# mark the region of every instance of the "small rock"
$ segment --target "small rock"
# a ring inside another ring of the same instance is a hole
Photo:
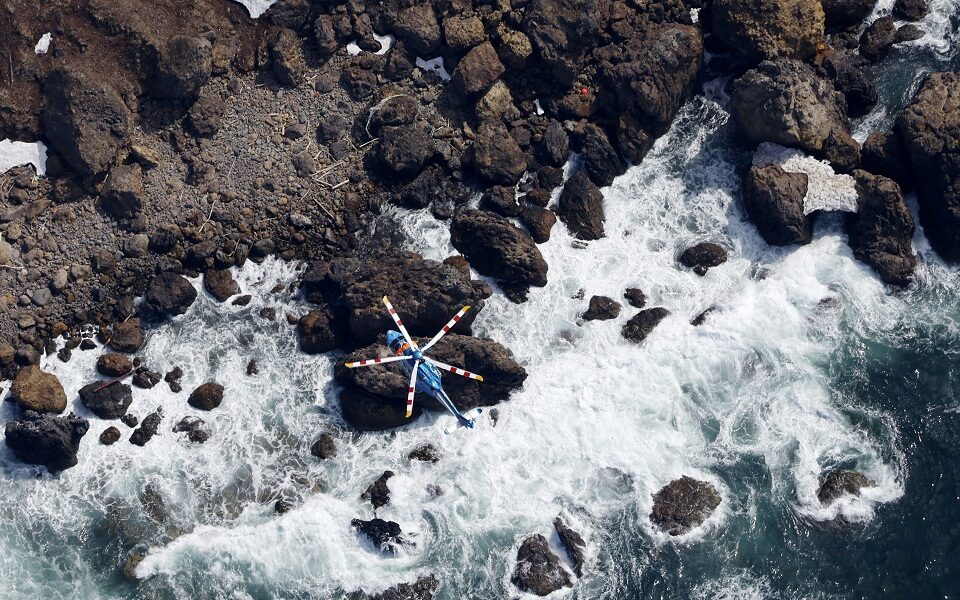
[[[639,343],[643,341],[663,319],[671,314],[667,309],[660,307],[653,308],[642,310],[628,321],[623,327],[621,332],[624,338],[634,342]]]
[[[432,444],[423,444],[411,451],[408,455],[408,459],[426,462],[435,463],[440,460],[440,454],[438,449]]]
[[[876,484],[865,476],[855,471],[843,469],[837,469],[830,472],[821,480],[817,495],[819,501],[824,505],[828,505],[844,495],[859,496],[861,488],[875,486]]]
[[[701,276],[705,275],[708,269],[724,263],[727,259],[727,251],[721,246],[717,244],[709,242],[703,242],[692,246],[682,253],[679,259],[680,263],[684,266],[693,269],[695,273]]]
[[[646,303],[646,298],[644,293],[639,288],[629,288],[624,292],[624,297],[630,305],[636,308],[643,308]]]
[[[672,481],[653,496],[654,504],[649,518],[656,527],[672,536],[681,535],[702,524],[720,504],[721,499],[716,489],[712,484],[685,476]]]
[[[336,456],[337,452],[336,444],[333,436],[328,432],[323,432],[311,447],[311,454],[314,456],[324,460],[330,459]]]
[[[569,575],[562,565],[559,558],[550,549],[546,538],[540,534],[536,534],[525,539],[518,551],[516,567],[510,581],[521,590],[541,596],[546,596],[564,587],[572,587],[572,582]]]
[[[588,310],[582,314],[583,319],[587,321],[598,320],[606,320],[615,319],[619,314],[621,309],[621,305],[609,297],[601,296],[593,296],[590,300]]]
[[[219,301],[223,302],[239,292],[239,287],[233,276],[232,272],[228,269],[212,269],[204,272],[204,288]]]
[[[129,358],[123,354],[113,353],[107,353],[100,356],[97,361],[96,367],[98,372],[108,377],[117,377],[125,375],[131,372],[133,368],[132,364]]]
[[[204,427],[204,421],[198,417],[190,416],[182,418],[174,427],[172,431],[176,433],[185,432],[189,441],[201,444],[208,440],[210,436],[209,432]]]
[[[100,434],[99,439],[100,443],[104,445],[110,445],[118,441],[122,435],[120,431],[116,426],[111,426],[107,428]]]
[[[188,404],[193,407],[202,410],[210,411],[219,406],[222,402],[224,389],[222,385],[212,382],[207,382],[195,389],[190,395],[188,399]]]
[[[158,408],[155,412],[151,413],[143,419],[142,424],[132,434],[130,440],[131,443],[142,447],[157,433],[163,416],[162,408]]]
[[[575,573],[578,577],[582,577],[582,570],[585,560],[586,543],[581,535],[572,529],[559,516],[554,519],[553,525],[573,564]]]
[[[402,538],[402,531],[398,523],[377,518],[368,521],[356,519],[351,520],[351,526],[372,543],[382,552],[392,554],[396,552],[398,545],[414,545]]]
[[[390,495],[390,491],[387,485],[388,480],[394,476],[394,472],[387,470],[380,477],[365,490],[361,496],[362,499],[369,500],[373,506],[374,511],[383,506],[389,504]]]

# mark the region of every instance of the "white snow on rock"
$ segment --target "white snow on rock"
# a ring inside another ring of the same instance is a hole
[[[815,211],[834,211],[857,212],[857,196],[855,179],[849,175],[836,173],[827,161],[822,161],[808,155],[800,150],[786,147],[771,143],[761,143],[754,155],[752,165],[760,167],[778,163],[785,172],[804,173],[808,176],[808,187],[804,202],[804,213],[809,214]]]
[[[243,5],[247,10],[251,18],[255,19],[259,17],[272,5],[277,1],[275,0],[233,0]]]
[[[44,54],[48,51],[52,38],[52,33],[46,33],[40,38],[35,47],[35,54],[40,55]]]
[[[373,33],[374,38],[381,46],[380,50],[378,50],[375,54],[379,55],[383,55],[387,53],[391,49],[395,42],[395,38],[392,34],[388,34],[383,36]]]
[[[0,173],[4,173],[11,168],[32,163],[40,177],[46,174],[47,147],[41,142],[29,143],[4,139],[0,144]]]
[[[348,55],[354,56],[359,55],[362,51],[355,41],[352,41],[347,44],[346,48]]]
[[[451,79],[449,72],[445,69],[444,62],[442,57],[438,57],[428,60],[418,57],[416,60],[416,66],[424,70],[433,71],[437,73],[443,81],[447,81]]]

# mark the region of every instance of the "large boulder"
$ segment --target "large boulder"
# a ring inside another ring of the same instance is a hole
[[[863,145],[862,150],[861,163],[863,170],[892,179],[898,183],[904,191],[912,190],[915,185],[911,168],[911,160],[903,141],[898,133],[874,132],[869,135]]]
[[[579,74],[585,53],[599,45],[598,42],[609,21],[612,2],[608,0],[532,0],[527,6],[522,27],[529,38],[536,58],[542,62],[560,86],[571,85]]]
[[[552,552],[544,535],[536,534],[525,539],[518,550],[516,567],[510,581],[521,590],[539,596],[546,596],[565,587],[571,587],[572,583],[570,575],[563,566],[558,556]]]
[[[118,92],[107,83],[95,81],[82,73],[56,69],[47,78],[44,84],[44,105],[41,117],[46,139],[71,167],[81,174],[99,174],[109,169],[114,163],[120,150],[126,145],[132,115]]]
[[[98,372],[103,375],[109,377],[119,377],[128,374],[134,369],[131,361],[126,355],[117,353],[105,353],[98,357],[96,367]]]
[[[817,494],[818,500],[824,505],[828,505],[845,495],[859,496],[862,488],[875,486],[876,484],[861,473],[846,469],[836,469],[829,472],[821,479]]]
[[[833,83],[835,88],[843,94],[846,102],[848,115],[852,117],[858,117],[868,114],[878,102],[878,94],[872,78],[868,74],[866,70],[868,63],[863,57],[848,51],[833,51],[826,56],[822,62],[820,69]]]
[[[678,111],[694,91],[703,60],[703,38],[699,27],[672,23],[647,27],[643,34],[631,38],[629,42],[618,47],[615,60],[604,61],[599,65],[598,79],[604,85],[598,101],[611,122],[606,125],[621,155],[636,164],[642,161],[656,139],[666,133]],[[617,159],[617,171],[623,167]]]
[[[906,285],[910,282],[917,263],[912,247],[914,228],[913,216],[906,203],[900,188],[894,181],[882,176],[873,175],[865,171],[854,171],[858,196],[858,211],[849,215],[847,225],[848,238],[855,257],[871,266],[880,276],[884,282],[895,285]]]
[[[521,387],[527,376],[526,371],[515,361],[507,348],[492,340],[449,333],[430,349],[429,355],[441,361],[483,375],[484,382],[478,382],[441,370],[442,384],[458,409],[465,411],[478,406],[491,406],[505,400],[511,392]],[[383,401],[384,426],[391,422],[395,426],[406,424],[406,420],[392,420],[390,407],[402,408],[409,384],[409,377],[397,362],[359,369],[349,369],[339,363],[334,371],[337,382],[346,390],[360,390],[368,396],[345,398],[359,407],[370,397]],[[350,353],[342,362],[390,356],[392,352],[382,343],[376,343]],[[446,410],[439,402],[427,395],[419,394],[414,407],[440,411]],[[424,344],[429,338],[417,338],[418,343]],[[340,403],[345,404],[342,395]]]
[[[387,177],[409,180],[417,176],[434,153],[435,149],[429,128],[423,124],[414,124],[402,126],[384,126],[381,131],[377,154],[380,163],[386,172]]]
[[[239,286],[233,276],[232,272],[227,269],[212,269],[205,272],[203,278],[204,288],[221,303],[240,292]]]
[[[715,0],[712,9],[712,27],[715,34],[724,44],[753,60],[761,60],[779,57],[786,57],[809,61],[816,55],[825,35],[825,15],[820,0]]]
[[[925,81],[910,104],[905,108],[898,121],[897,128],[910,156],[918,192],[920,222],[933,249],[949,263],[960,262],[960,73],[933,73]]]
[[[710,268],[718,266],[727,261],[727,250],[718,244],[710,242],[701,242],[686,249],[679,257],[679,262],[684,266],[691,269],[697,274],[701,276],[705,275]]]
[[[100,208],[105,212],[116,217],[132,217],[141,211],[143,207],[144,192],[142,170],[138,163],[133,164],[115,166],[110,172],[100,192],[99,201]]]
[[[393,554],[397,552],[399,545],[414,545],[403,537],[401,527],[396,522],[375,518],[371,520],[352,519],[351,524],[360,535],[364,537],[380,551],[387,554]]]
[[[134,353],[138,351],[143,344],[143,335],[140,318],[131,317],[119,323],[114,324],[111,330],[108,344],[114,351],[125,353]]]
[[[330,310],[319,309],[310,311],[298,320],[297,329],[300,349],[304,352],[310,354],[316,354],[330,351],[340,346],[344,340],[342,329],[338,324],[334,316]]]
[[[471,324],[484,305],[483,299],[490,295],[487,286],[481,282],[471,280],[469,275],[453,266],[425,259],[411,252],[378,257],[372,260],[342,259],[313,263],[303,275],[301,282],[307,300],[330,312],[331,328],[343,324],[350,344],[358,346],[380,341],[385,331],[395,327],[381,300],[387,294],[411,335],[431,336],[443,327],[458,308],[468,304],[473,308],[453,327],[454,332],[469,333]]]
[[[604,226],[605,216],[603,206],[603,196],[601,192],[584,171],[577,171],[566,182],[558,200],[557,215],[567,226],[575,237],[586,240],[594,240],[604,237]]]
[[[398,13],[392,26],[393,33],[411,50],[421,56],[428,56],[439,47],[442,37],[441,29],[431,2],[417,2]]]
[[[197,298],[197,291],[187,279],[178,274],[170,272],[163,272],[155,277],[151,282],[144,297],[144,301],[149,309],[163,316],[170,316],[184,314]]]
[[[720,504],[721,498],[717,490],[712,484],[686,476],[682,477],[666,485],[653,496],[653,507],[649,517],[654,526],[672,536],[683,535],[704,522]]]
[[[498,121],[486,120],[479,126],[476,137],[472,147],[471,158],[474,169],[481,178],[494,184],[507,185],[511,186],[517,183],[527,168],[527,158],[513,137],[503,124]]]
[[[635,343],[641,343],[663,319],[670,315],[669,311],[661,306],[642,310],[629,320],[622,328],[621,332],[623,337]]]
[[[457,214],[450,227],[452,244],[469,262],[477,272],[512,283],[542,287],[546,285],[548,266],[530,235],[499,215],[479,210],[464,210]]]
[[[586,124],[583,129],[582,139],[579,150],[586,172],[595,184],[602,187],[611,185],[616,177],[626,171],[626,164],[619,156],[603,129],[593,124]]]
[[[735,82],[731,105],[733,116],[743,133],[754,143],[769,142],[802,149],[812,154],[826,158],[841,168],[849,166],[849,153],[859,156],[859,147],[850,135],[845,99],[829,82],[820,78],[807,64],[791,59],[777,59],[763,62]]]
[[[505,69],[499,58],[496,51],[490,42],[485,42],[470,50],[459,62],[453,74],[453,81],[458,90],[467,96],[472,96],[488,89],[504,73]]]
[[[743,180],[742,196],[744,207],[749,217],[768,244],[780,246],[795,244],[808,244],[812,239],[813,218],[804,214],[804,199],[807,193],[808,177],[805,173],[791,173],[784,171],[780,165],[772,164],[764,167],[752,166]]]
[[[186,100],[195,98],[204,84],[209,80],[212,72],[213,47],[210,41],[204,38],[179,35],[169,39],[164,47],[160,49],[155,73],[149,80],[150,93],[157,98]]]
[[[929,10],[929,0],[896,0],[893,9],[893,14],[896,18],[909,21],[918,21],[924,18],[927,14]]]
[[[892,17],[886,16],[876,20],[863,31],[859,41],[859,49],[860,55],[871,62],[880,60],[887,55],[897,39],[897,30],[895,22]]]
[[[339,395],[341,413],[347,423],[352,427],[360,431],[383,431],[396,428],[410,423],[417,419],[422,412],[422,407],[415,403],[411,418],[405,417],[405,400],[394,399],[387,402],[383,397],[366,392],[360,389],[343,389]]]
[[[44,465],[52,474],[74,466],[78,463],[77,457],[80,441],[89,429],[88,421],[71,413],[65,417],[57,417],[50,415],[45,415],[32,411],[26,411],[22,418],[8,422],[5,428],[5,443],[12,450],[19,460],[29,464]]]
[[[61,413],[66,409],[67,399],[63,386],[55,375],[41,371],[37,365],[30,365],[21,369],[13,381],[10,390],[14,399],[24,410],[30,410],[40,413]]]
[[[102,419],[118,419],[124,415],[132,402],[132,388],[128,385],[118,382],[107,385],[102,381],[97,381],[83,387],[79,391],[81,402],[98,417]]]
[[[222,403],[224,391],[224,387],[218,383],[212,382],[207,382],[196,388],[190,395],[188,399],[188,404],[193,407],[201,410],[210,411],[217,407]]]

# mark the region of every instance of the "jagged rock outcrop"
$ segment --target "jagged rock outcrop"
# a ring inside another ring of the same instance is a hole
[[[583,576],[583,568],[586,558],[586,543],[582,536],[572,528],[559,516],[554,519],[553,525],[573,564],[574,573],[579,577]]]
[[[132,402],[132,390],[130,386],[119,382],[107,385],[102,381],[97,381],[80,388],[79,393],[81,402],[98,417],[102,419],[118,419],[124,415]]]
[[[204,84],[209,80],[213,69],[213,47],[209,40],[199,37],[180,35],[169,39],[160,51],[155,73],[150,80],[150,92],[155,98],[183,100],[195,98]]]
[[[503,124],[498,121],[487,120],[480,124],[470,155],[473,168],[482,179],[494,184],[511,186],[517,183],[527,168],[527,158],[513,137]]]
[[[876,0],[820,0],[825,14],[825,21],[827,30],[834,31],[842,30],[861,23],[871,12],[876,4]]]
[[[909,153],[917,187],[920,210],[920,222],[933,249],[949,263],[960,262],[960,73],[932,73],[925,81],[910,104],[904,110],[897,123],[897,129]]]
[[[595,240],[604,237],[604,226],[605,216],[603,206],[603,195],[597,187],[584,171],[577,171],[566,182],[558,200],[557,209],[557,215],[567,226],[576,238],[587,240]]]
[[[377,518],[370,520],[352,519],[351,524],[358,533],[363,536],[379,550],[387,554],[394,554],[400,545],[414,545],[403,537],[401,528],[398,523]]]
[[[823,43],[825,32],[825,17],[824,10],[819,0],[716,0],[712,7],[712,29],[716,36],[727,46],[753,60],[760,60],[782,57],[810,60],[817,54],[819,44]]]
[[[535,56],[548,70],[561,87],[572,84],[580,71],[585,52],[595,47],[609,20],[612,3],[608,0],[532,0],[527,7],[521,29],[529,37]]]
[[[787,173],[780,165],[772,164],[764,167],[752,166],[743,180],[743,198],[744,207],[749,217],[768,244],[780,246],[795,244],[808,244],[812,239],[813,217],[804,214],[804,198],[807,192],[808,176],[803,173]]]
[[[559,558],[551,550],[545,537],[537,533],[525,539],[518,550],[516,567],[510,581],[521,590],[540,596],[546,596],[564,587],[572,587],[572,582],[570,576],[563,566]]]
[[[532,238],[505,218],[489,212],[474,210],[464,210],[457,214],[451,224],[451,242],[456,249],[467,258],[470,264],[477,272],[512,283],[542,287],[546,285],[548,266]]]
[[[688,476],[684,476],[666,485],[653,496],[653,507],[649,517],[653,525],[672,536],[683,535],[704,522],[720,504],[721,498],[715,487],[711,483],[695,479]]]
[[[763,62],[735,82],[731,105],[733,116],[743,133],[754,143],[768,142],[799,148],[830,161],[837,168],[848,171],[856,168],[859,160],[859,146],[850,134],[845,99],[829,82],[817,76],[811,68],[800,61],[782,58]]]
[[[661,306],[642,310],[629,320],[623,327],[621,332],[623,337],[635,343],[641,343],[663,319],[670,315],[669,311]]]
[[[845,495],[859,496],[862,488],[875,486],[874,482],[862,474],[848,469],[836,469],[829,472],[820,482],[817,494],[818,500],[824,505],[828,505]]]
[[[691,269],[697,274],[701,276],[705,275],[710,268],[718,266],[727,261],[727,251],[721,245],[711,242],[701,242],[686,249],[679,257],[679,262],[684,266]]]
[[[77,455],[80,441],[89,429],[89,424],[87,420],[76,416],[72,413],[63,417],[42,414],[27,410],[22,418],[8,422],[5,427],[5,443],[14,453],[19,460],[29,464],[44,465],[52,474],[75,466],[78,462]]]
[[[917,263],[912,247],[914,228],[913,216],[904,199],[900,188],[894,181],[882,176],[873,175],[864,171],[855,171],[858,200],[858,212],[848,215],[847,228],[849,242],[855,257],[869,265],[877,272],[885,283],[903,286],[910,282]]]

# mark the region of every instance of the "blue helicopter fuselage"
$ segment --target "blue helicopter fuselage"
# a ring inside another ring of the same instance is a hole
[[[435,366],[424,360],[423,354],[418,350],[414,350],[406,341],[401,333],[390,329],[386,335],[387,346],[397,355],[411,356],[415,360],[400,361],[401,367],[409,377],[416,359],[420,361],[416,382],[416,390],[429,395],[434,398],[449,410],[464,426],[473,428],[474,421],[464,416],[456,407],[443,389],[442,384],[441,373]]]

